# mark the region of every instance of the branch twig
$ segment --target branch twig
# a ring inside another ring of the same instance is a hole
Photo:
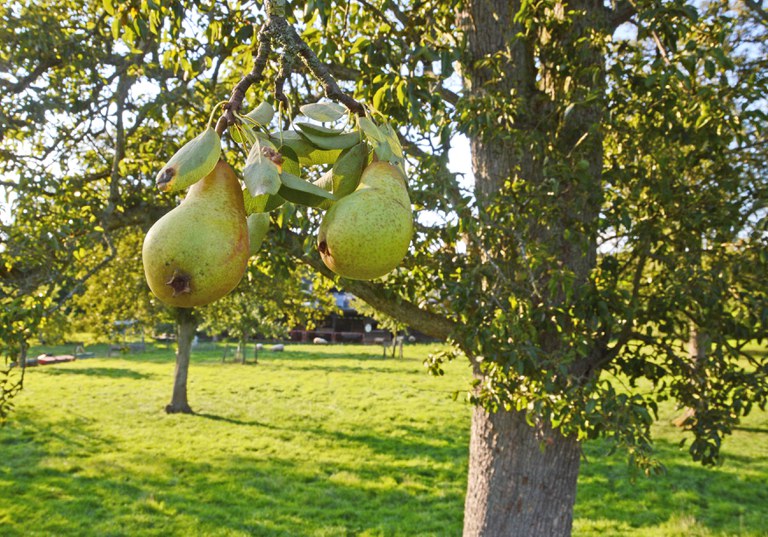
[[[359,116],[367,115],[363,105],[342,91],[326,65],[321,62],[314,52],[288,22],[284,15],[285,7],[282,1],[266,1],[267,18],[257,35],[258,46],[252,71],[243,77],[234,88],[228,102],[223,105],[224,112],[216,124],[216,131],[220,136],[229,126],[238,122],[235,114],[240,108],[248,89],[254,84],[263,80],[265,70],[270,53],[278,47],[283,47],[279,53],[280,61],[280,68],[275,81],[275,98],[284,104],[287,100],[282,87],[292,71],[294,58],[298,57],[311,75],[321,84],[327,97],[344,105],[353,113]]]

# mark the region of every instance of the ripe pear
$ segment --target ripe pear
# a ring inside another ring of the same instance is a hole
[[[179,307],[193,307],[208,304],[224,296],[237,286],[244,273],[249,255],[249,241],[243,197],[239,181],[231,167],[221,159],[209,174],[192,186],[181,204],[165,215],[152,226],[145,237],[142,254],[146,279],[152,292],[166,304]]]
[[[318,233],[318,249],[326,266],[337,274],[350,279],[373,279],[383,276],[399,265],[407,252],[413,232],[412,212],[404,176],[398,168],[386,162],[374,162],[363,171],[358,188],[352,193],[336,202],[325,214]]]

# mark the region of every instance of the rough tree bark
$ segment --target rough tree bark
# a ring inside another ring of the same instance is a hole
[[[171,402],[165,408],[166,413],[185,413],[190,414],[194,412],[188,404],[187,391],[187,385],[188,371],[191,353],[191,349],[197,325],[197,320],[192,309],[187,308],[177,308],[177,343],[176,364],[174,376],[174,384]]]
[[[491,414],[476,406],[472,421],[469,464],[469,475],[464,523],[464,536],[503,536],[548,537],[570,535],[580,457],[580,446],[575,440],[567,438],[546,426],[534,429],[526,421],[524,412],[502,411]]]

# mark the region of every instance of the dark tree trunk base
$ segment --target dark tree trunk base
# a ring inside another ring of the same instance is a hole
[[[172,404],[168,404],[165,408],[165,412],[168,414],[175,414],[179,413],[188,414],[194,414],[194,412],[189,405],[181,405],[177,406]]]

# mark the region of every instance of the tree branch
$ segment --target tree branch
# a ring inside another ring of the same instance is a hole
[[[607,23],[609,31],[612,32],[620,25],[629,21],[638,12],[635,6],[630,0],[619,0],[613,4],[613,8],[606,8],[607,14]]]
[[[343,288],[364,301],[377,310],[407,324],[411,327],[423,333],[441,340],[446,340],[458,329],[459,325],[453,321],[439,314],[423,309],[399,296],[394,296],[389,293],[384,285],[372,281],[341,279]],[[319,259],[306,254],[303,249],[301,238],[294,233],[286,230],[286,237],[291,255],[326,277],[333,280],[337,276]]]
[[[284,16],[286,2],[278,0],[272,1],[266,0],[265,5],[267,12],[267,18],[257,35],[257,51],[252,71],[243,77],[234,88],[228,102],[223,105],[224,112],[217,122],[216,131],[220,136],[229,126],[238,122],[235,113],[240,109],[246,93],[251,86],[264,78],[264,72],[270,54],[276,46],[282,46],[283,50],[279,54],[281,60],[280,69],[276,81],[276,98],[283,103],[287,100],[281,88],[290,74],[294,58],[298,57],[312,76],[320,82],[327,97],[341,103],[356,115],[362,116],[366,115],[364,106],[342,91],[326,65],[321,62]]]
[[[762,8],[760,4],[757,0],[744,0],[744,3],[763,23],[768,24],[768,11]]]
[[[26,76],[21,79],[16,83],[12,83],[2,79],[0,79],[0,84],[4,89],[4,91],[17,94],[22,92],[28,88],[37,78],[50,68],[60,65],[63,61],[59,58],[47,58],[39,64]]]

